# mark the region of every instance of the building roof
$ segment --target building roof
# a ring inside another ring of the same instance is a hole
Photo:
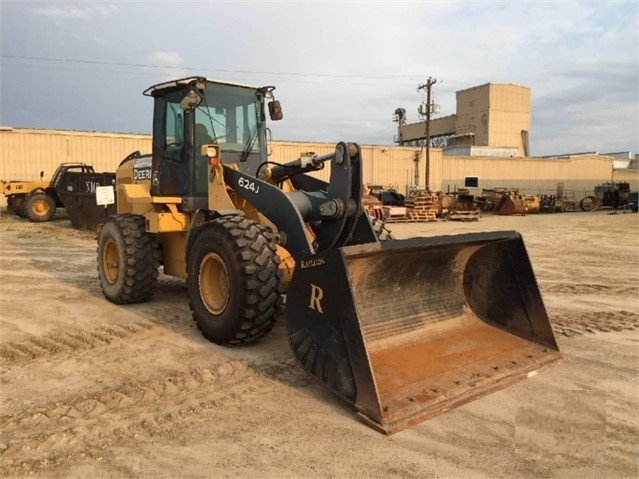
[[[484,84],[471,87],[465,89],[459,90],[455,93],[459,93],[487,87],[494,86],[512,86],[525,89],[530,90],[530,88],[525,86],[512,83],[499,83],[489,82]]]

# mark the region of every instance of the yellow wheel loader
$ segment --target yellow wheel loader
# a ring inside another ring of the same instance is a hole
[[[130,154],[116,171],[116,215],[110,216],[99,229],[97,255],[100,285],[108,301],[121,304],[150,300],[155,290],[159,272],[185,279],[194,320],[205,337],[220,345],[251,343],[267,335],[279,317],[284,316],[291,349],[301,366],[352,405],[361,420],[388,435],[525,378],[561,358],[521,235],[512,231],[380,241],[362,207],[362,156],[358,144],[339,142],[331,154],[303,156],[282,164],[267,158],[266,110],[273,121],[283,118],[279,102],[273,99],[273,87],[255,87],[192,77],[152,86],[143,93],[154,99],[153,146],[151,155]],[[330,180],[326,183],[308,174],[330,164]]]

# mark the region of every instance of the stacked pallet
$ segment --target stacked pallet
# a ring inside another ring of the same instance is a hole
[[[432,193],[424,191],[419,191],[405,199],[405,205],[407,208],[407,216],[414,221],[425,222],[436,221],[437,209],[433,201],[433,197]]]

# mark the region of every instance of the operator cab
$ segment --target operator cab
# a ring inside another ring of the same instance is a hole
[[[145,91],[144,95],[154,97],[153,146],[151,172],[151,195],[156,196],[182,196],[182,210],[189,211],[207,207],[209,172],[209,157],[203,153],[202,145],[217,145],[226,164],[236,163],[240,171],[254,175],[259,165],[267,161],[266,141],[267,133],[264,108],[265,100],[270,99],[268,106],[271,119],[278,120],[282,118],[280,103],[272,99],[274,87],[257,87],[233,83],[210,80],[202,77],[190,77],[153,86]]]

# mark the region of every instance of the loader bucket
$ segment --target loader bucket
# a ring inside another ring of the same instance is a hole
[[[499,215],[525,215],[528,210],[528,206],[525,200],[511,195],[507,195],[502,197],[497,206],[496,210]]]
[[[321,255],[312,256],[298,262],[288,291],[286,320],[291,348],[304,369],[324,382],[340,396],[352,404],[361,420],[380,431],[391,434],[530,376],[561,358],[523,241],[519,233],[508,231],[390,241],[338,248]]]

